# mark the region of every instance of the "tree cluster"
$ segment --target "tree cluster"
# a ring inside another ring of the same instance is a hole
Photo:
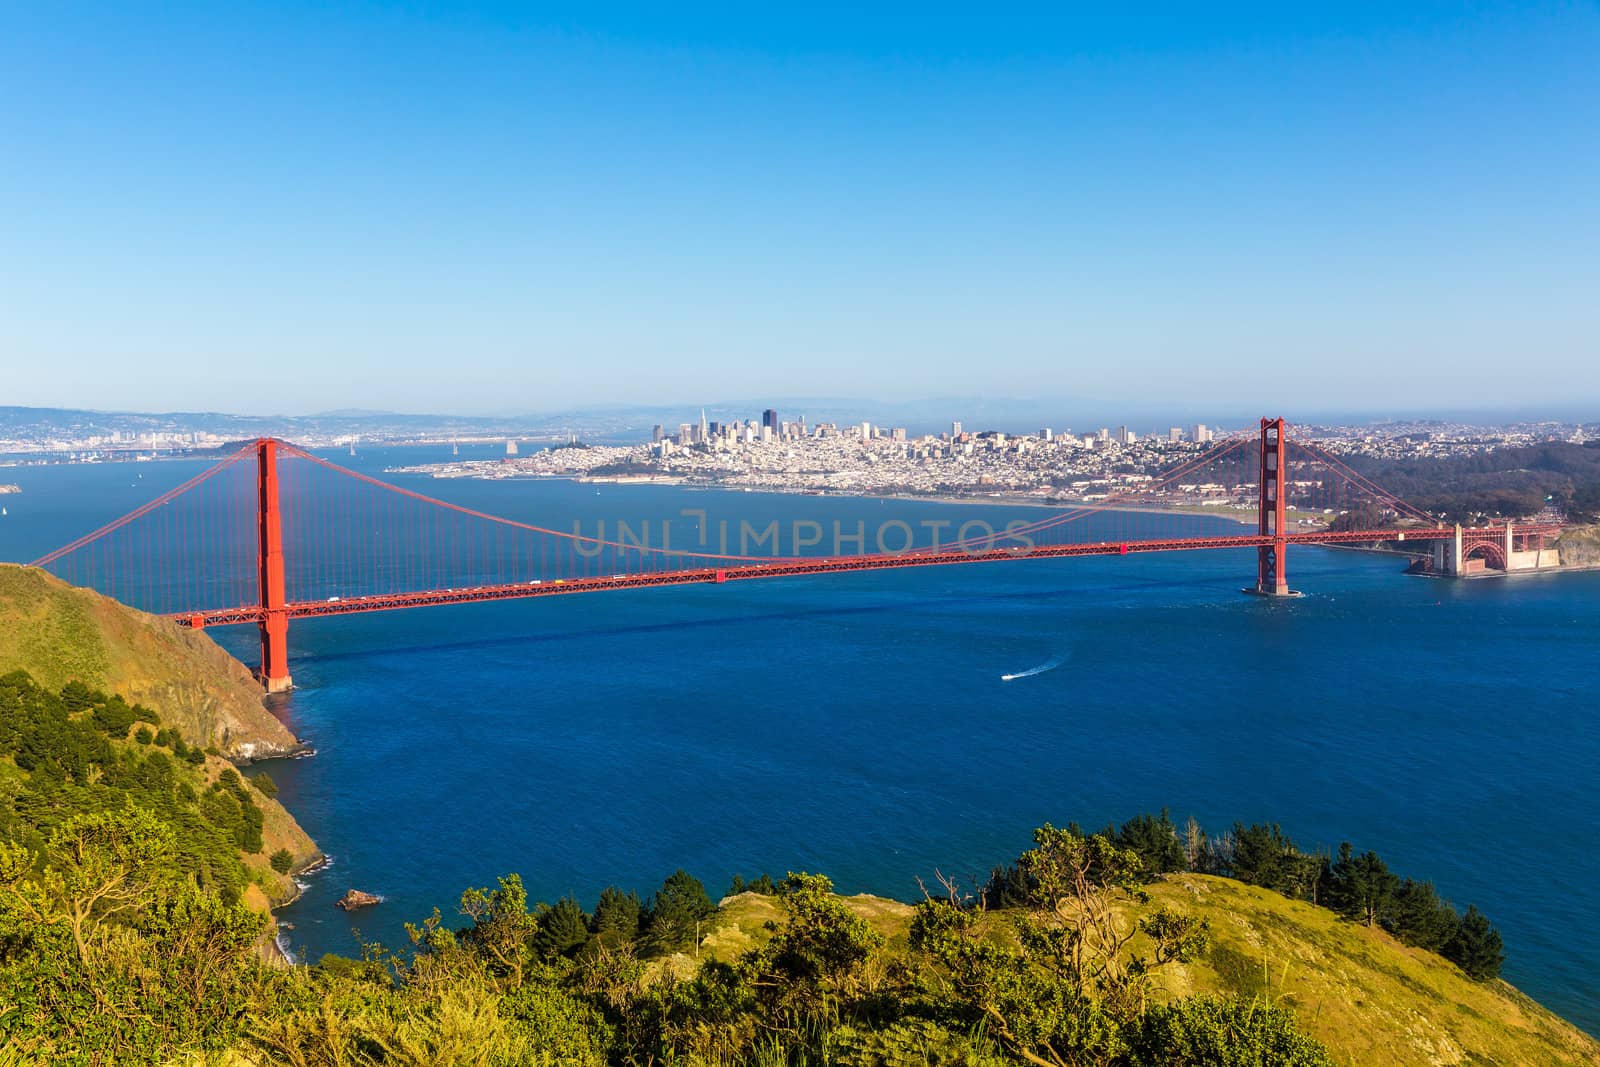
[[[1034,832],[1035,845],[970,902],[948,881],[944,900],[931,896],[918,906],[911,933],[912,944],[937,962],[965,1020],[985,1027],[1009,1054],[1042,1067],[1088,1064],[1280,1064],[1286,1067],[1319,1067],[1333,1063],[1321,1045],[1297,1031],[1291,1012],[1253,999],[1187,998],[1152,1004],[1155,975],[1170,964],[1193,961],[1205,952],[1210,936],[1208,924],[1163,907],[1151,908],[1144,882],[1159,873],[1113,829],[1089,836],[1073,825],[1061,830],[1047,824]],[[1159,863],[1177,863],[1172,840],[1159,840],[1159,822],[1142,818],[1129,824],[1127,839],[1145,842]],[[1013,895],[1000,915],[1009,920],[1012,937],[997,937],[988,903],[997,892]]]
[[[1229,877],[1323,907],[1364,925],[1381,927],[1403,942],[1436,952],[1479,981],[1497,978],[1504,960],[1502,937],[1485,916],[1471,905],[1464,914],[1438,895],[1433,883],[1396,876],[1374,851],[1356,852],[1349,843],[1342,844],[1336,856],[1299,849],[1277,824],[1236,824],[1225,834],[1210,836],[1191,818],[1181,831],[1164,808],[1159,815],[1140,814],[1121,824],[1107,826],[1100,836],[1138,856],[1143,878],[1183,871]],[[981,894],[988,907],[1017,906],[1037,890],[1021,863],[995,868]]]
[[[238,853],[260,853],[264,818],[249,785],[231,768],[208,785],[203,767],[205,753],[161,725],[155,712],[73,682],[54,693],[38,685],[26,672],[16,671],[0,677],[0,760],[9,757],[23,776],[0,794],[0,842],[10,842],[39,855],[45,852],[54,832],[76,816],[118,812],[134,807],[150,814],[173,834],[172,865],[186,880],[230,903],[238,899],[250,877]]]
[[[1600,519],[1600,443],[1546,442],[1534,445],[1498,448],[1472,455],[1395,460],[1361,456],[1345,457],[1347,463],[1405,501],[1450,521],[1469,524],[1491,518],[1516,518],[1535,514],[1548,505],[1556,506],[1575,521],[1590,522]]]

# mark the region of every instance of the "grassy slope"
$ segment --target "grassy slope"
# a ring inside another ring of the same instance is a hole
[[[1438,956],[1402,945],[1384,933],[1339,920],[1331,912],[1227,879],[1182,874],[1151,887],[1156,900],[1182,912],[1210,919],[1214,945],[1204,960],[1164,973],[1168,995],[1196,993],[1263,994],[1295,1008],[1301,1027],[1325,1043],[1341,1064],[1370,1065],[1600,1064],[1600,1044],[1504,982],[1476,983]],[[701,951],[705,957],[731,960],[769,936],[762,925],[781,916],[773,899],[748,893],[725,900]],[[889,939],[890,951],[906,951],[910,906],[860,895],[845,902]]]
[[[216,748],[234,759],[286,754],[297,749],[297,740],[263,705],[261,692],[248,670],[205,635],[129,608],[89,590],[72,587],[40,570],[0,563],[0,672],[23,667],[41,684],[54,689],[74,679],[153,708],[189,742]]]

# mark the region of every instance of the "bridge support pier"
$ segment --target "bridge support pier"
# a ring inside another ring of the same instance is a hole
[[[1285,420],[1263,418],[1261,422],[1259,451],[1260,465],[1258,484],[1258,529],[1261,536],[1274,538],[1273,543],[1258,547],[1258,579],[1255,586],[1244,591],[1256,595],[1270,597],[1293,597],[1301,595],[1290,589],[1287,582],[1286,485],[1288,463],[1288,446]]]
[[[281,693],[293,688],[287,664],[287,639],[288,617],[286,612],[274,612],[259,623],[261,642],[261,666],[259,678],[268,693]]]
[[[258,545],[261,657],[260,680],[269,693],[285,692],[293,686],[287,662],[287,635],[288,625],[277,458],[278,441],[271,439],[262,439],[257,442],[258,464]]]

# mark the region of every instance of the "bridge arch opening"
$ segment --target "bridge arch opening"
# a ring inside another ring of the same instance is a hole
[[[1501,545],[1487,542],[1480,542],[1466,547],[1463,552],[1463,569],[1468,572],[1480,569],[1490,569],[1502,571],[1507,570],[1507,562]]]

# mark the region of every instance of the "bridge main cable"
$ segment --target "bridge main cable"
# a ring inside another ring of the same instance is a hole
[[[31,562],[29,566],[42,568],[70,553],[118,529],[166,504],[248,456],[254,455],[257,445],[251,443],[176,487],[167,491],[149,502],[85,535]]]

